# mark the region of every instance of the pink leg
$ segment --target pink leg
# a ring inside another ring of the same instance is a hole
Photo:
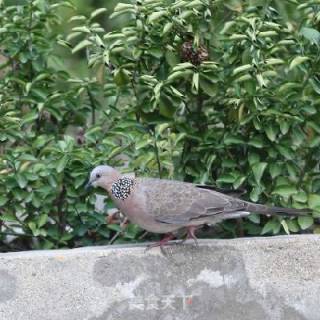
[[[164,245],[168,244],[169,241],[175,238],[175,235],[171,233],[169,233],[165,235],[163,239],[148,246],[147,249],[148,250],[152,248],[160,246],[158,247],[162,248]]]
[[[196,235],[195,237],[195,232],[198,228],[198,226],[188,226],[187,229],[187,236],[185,240],[189,239],[193,239],[196,245],[197,247],[198,245],[198,243]]]

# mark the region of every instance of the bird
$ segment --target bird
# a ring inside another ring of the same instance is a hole
[[[106,165],[99,165],[92,170],[86,187],[100,187],[105,189],[117,208],[133,223],[138,225],[143,229],[149,232],[154,233],[165,234],[164,238],[153,245],[162,247],[175,237],[181,230],[185,230],[187,239],[192,238],[197,244],[196,230],[204,225],[212,225],[230,219],[245,217],[253,213],[265,215],[278,215],[297,216],[308,215],[309,209],[298,209],[269,206],[250,202],[241,199],[235,195],[234,191],[226,193],[212,186],[173,180],[155,178],[135,177],[130,177],[122,174],[113,167]]]

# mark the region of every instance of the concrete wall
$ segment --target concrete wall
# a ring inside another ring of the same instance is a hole
[[[80,320],[84,319],[93,320],[129,320],[133,319],[142,320],[152,319],[163,320],[224,320],[303,319],[320,320],[320,238],[316,236],[289,236],[285,237],[201,241],[198,248],[191,243],[184,245],[170,245],[162,254],[158,248],[145,252],[145,246],[121,247],[117,246],[88,248],[69,250],[24,252],[18,253],[0,254],[0,320]]]

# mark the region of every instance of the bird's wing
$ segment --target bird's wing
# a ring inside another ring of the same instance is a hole
[[[157,221],[170,224],[183,224],[190,223],[192,220],[199,219],[215,215],[243,210],[245,206],[245,202],[217,192],[198,187],[194,184],[168,180],[152,179],[141,179],[140,183],[146,195],[146,204],[148,212]]]
[[[198,184],[196,186],[197,188],[201,188],[209,190],[212,190],[217,192],[222,193],[231,197],[234,197],[239,198],[247,192],[245,189],[238,189],[236,190],[224,188],[219,188],[215,186],[210,185],[206,185]]]

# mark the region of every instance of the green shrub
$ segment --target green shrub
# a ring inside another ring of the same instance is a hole
[[[107,226],[105,214],[94,212],[95,195],[85,191],[84,186],[92,167],[107,160],[115,164],[120,161],[112,160],[122,149],[114,138],[106,138],[105,130],[100,127],[95,115],[101,108],[98,100],[99,92],[96,83],[88,79],[82,80],[74,79],[59,66],[64,65],[55,54],[56,44],[60,37],[55,32],[56,28],[61,22],[61,17],[57,14],[60,7],[72,7],[69,2],[51,1],[29,1],[27,5],[9,6],[0,1],[0,46],[1,51],[0,100],[0,236],[1,250],[13,250],[39,248],[73,247],[98,243],[107,243],[113,235],[115,226]],[[124,235],[132,239],[132,231]]]
[[[320,79],[318,70],[320,38],[318,14],[320,3],[307,1],[218,1],[150,0],[119,3],[110,18],[125,17],[122,29],[104,33],[85,16],[67,39],[74,47],[74,53],[85,48],[92,74],[99,74],[104,89],[105,105],[109,113],[112,131],[120,134],[135,134],[135,152],[130,154],[130,166],[142,175],[167,177],[234,188],[244,188],[248,190],[248,199],[265,203],[296,207],[312,207],[315,219],[320,211],[319,148],[320,143],[319,110]],[[252,216],[242,224],[224,223],[224,228],[228,235],[251,235],[299,232],[312,227],[315,233],[319,231],[313,218],[309,217],[294,220],[283,218],[262,219],[258,216]],[[137,132],[139,126],[145,128],[145,132]]]
[[[95,20],[106,11],[97,9],[88,17],[77,15],[70,20],[72,31],[65,40],[54,31],[61,22],[59,7],[72,7],[68,1],[32,1],[24,5],[9,6],[0,1],[0,250],[70,247],[106,243],[118,236],[116,242],[137,241],[141,230],[132,224],[123,233],[117,223],[108,223],[104,213],[94,210],[95,194],[84,191],[84,185],[91,167],[103,163],[121,166],[126,164],[139,175],[166,177],[233,188],[245,188],[251,201],[296,207],[314,208],[314,217],[293,220],[280,218],[264,219],[254,215],[242,222],[227,222],[213,235],[227,237],[243,235],[319,232],[317,218],[320,211],[319,147],[320,143],[319,110],[320,79],[318,70],[320,38],[318,17],[319,3],[306,1],[264,1],[148,0],[117,5],[110,18],[121,17],[123,28],[107,33]],[[57,55],[56,42],[77,53],[85,53],[89,66],[88,77],[80,79],[70,75]]]

